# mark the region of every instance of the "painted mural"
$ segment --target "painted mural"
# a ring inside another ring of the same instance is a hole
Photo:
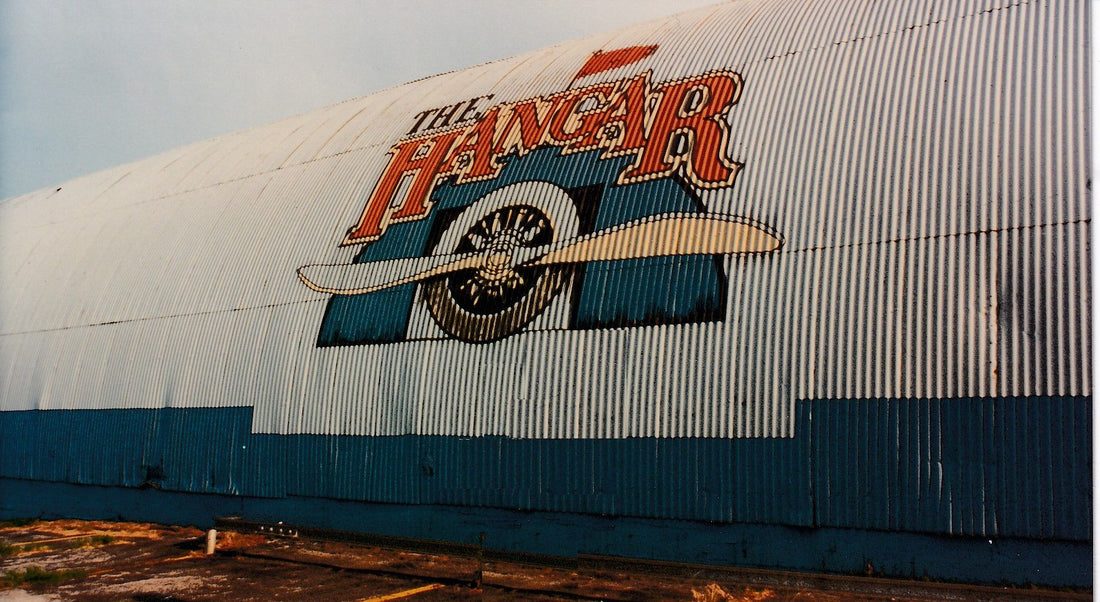
[[[740,98],[743,82],[736,72],[716,71],[666,82],[653,82],[650,71],[635,76],[510,103],[487,106],[492,94],[416,113],[406,136],[389,149],[390,159],[343,245],[365,245],[351,265],[303,265],[298,275],[309,288],[333,295],[317,338],[320,346],[386,342],[446,336],[469,342],[490,342],[528,328],[545,329],[601,328],[720,321],[726,313],[727,285],[721,255],[774,252],[783,242],[773,231],[744,217],[706,211],[697,191],[732,186],[742,165],[730,160],[728,115]],[[653,45],[596,52],[579,69],[575,79],[643,61],[658,49]]]

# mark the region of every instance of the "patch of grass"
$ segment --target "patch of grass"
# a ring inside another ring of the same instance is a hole
[[[75,540],[70,546],[74,548],[94,547],[113,544],[116,540],[114,537],[109,535],[96,535],[83,539]]]
[[[36,544],[32,542],[31,543],[19,544],[12,544],[17,553],[29,553],[39,551],[52,549],[49,544]]]
[[[39,521],[35,518],[14,518],[16,519],[0,520],[0,529],[4,528],[23,527],[31,525]]]
[[[69,570],[49,571],[36,566],[31,566],[21,570],[6,571],[0,584],[9,587],[15,587],[23,585],[50,584],[68,580],[83,578],[87,573],[82,570]]]
[[[95,535],[64,542],[48,542],[44,543],[26,542],[10,544],[0,541],[0,558],[5,558],[19,554],[25,554],[43,550],[66,549],[75,549],[89,547],[95,547],[113,544],[117,541],[115,537],[108,535]]]
[[[36,544],[33,542],[23,542],[10,544],[4,543],[0,543],[0,558],[39,551],[52,549],[48,544]]]

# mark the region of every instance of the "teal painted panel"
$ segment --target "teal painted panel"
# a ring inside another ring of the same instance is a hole
[[[633,517],[886,530],[986,537],[1025,537],[1088,541],[1091,536],[1091,400],[1087,398],[1017,398],[962,400],[822,400],[798,404],[794,439],[514,439],[502,437],[463,438],[413,435],[386,437],[250,434],[250,408],[0,412],[0,476],[8,478],[233,495],[337,499],[404,504],[435,504]]]
[[[274,451],[254,446],[250,431],[252,408],[192,409],[167,408],[123,410],[63,410],[0,412],[0,475],[12,478],[130,487],[147,487],[190,492],[261,495],[284,495],[283,491],[271,477],[272,462],[262,455]]]
[[[817,401],[810,403],[814,470],[815,524],[825,526],[933,532],[961,535],[1089,539],[1091,531],[1091,398],[1011,398],[962,400],[891,400]]]
[[[397,503],[419,503],[417,437],[367,437],[304,435],[296,436],[258,435],[254,438],[264,440],[266,449],[282,448],[285,458],[283,466],[288,484],[287,494],[295,496],[392,502]]]

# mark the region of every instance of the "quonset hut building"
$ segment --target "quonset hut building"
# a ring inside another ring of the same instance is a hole
[[[835,571],[982,581],[1088,585],[1091,577],[1088,2],[994,0],[900,2],[744,0],[402,85],[274,124],[217,138],[9,200],[0,212],[0,515],[105,517],[205,524],[220,516],[447,541],[555,555],[604,554],[689,562]]]

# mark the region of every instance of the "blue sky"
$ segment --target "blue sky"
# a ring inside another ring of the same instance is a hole
[[[456,69],[709,4],[717,0],[588,0],[345,2],[301,2],[257,0],[199,3],[181,0],[96,2],[0,0],[0,200],[196,141],[283,118],[428,75]]]

